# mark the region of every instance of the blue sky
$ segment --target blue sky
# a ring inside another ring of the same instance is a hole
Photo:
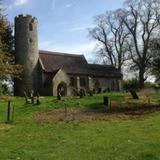
[[[39,25],[38,23],[39,41],[39,48],[45,50],[49,50],[63,52],[79,54],[85,54],[86,58],[90,56],[94,48],[95,42],[88,37],[88,33],[87,29],[93,27],[93,17],[99,14],[103,13],[108,10],[114,10],[118,8],[122,7],[124,0],[4,0],[4,3],[8,17],[11,22],[14,22],[14,17],[20,14],[30,14],[38,18]]]

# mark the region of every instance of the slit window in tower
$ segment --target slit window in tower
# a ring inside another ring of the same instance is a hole
[[[30,38],[29,41],[31,43],[34,41]]]
[[[33,29],[33,24],[31,22],[29,25],[29,30],[32,31]]]

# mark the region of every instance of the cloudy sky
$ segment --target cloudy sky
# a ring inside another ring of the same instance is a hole
[[[38,27],[39,37],[39,48],[45,50],[49,50],[63,52],[72,53],[85,54],[86,57],[89,56],[94,48],[95,42],[88,37],[88,33],[87,29],[93,27],[93,17],[99,14],[103,13],[107,10],[114,10],[122,6],[124,0],[4,0],[6,10],[8,17],[11,22],[14,22],[14,17],[19,14],[30,14],[37,17],[39,23]]]

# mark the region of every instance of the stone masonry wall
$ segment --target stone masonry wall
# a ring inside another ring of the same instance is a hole
[[[38,43],[37,24],[37,20],[34,16],[33,18],[31,15],[22,16],[24,15],[19,15],[19,16],[15,18],[15,59],[17,64],[19,64],[23,65],[23,69],[22,80],[15,80],[15,82],[14,91],[15,95],[23,95],[24,90],[25,91],[27,92],[33,90],[36,92],[38,89],[38,78],[37,67],[39,54],[38,47]]]

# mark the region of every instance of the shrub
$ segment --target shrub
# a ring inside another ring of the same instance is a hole
[[[139,88],[139,83],[137,79],[130,79],[132,80],[127,80],[123,82],[123,86],[124,90],[128,91],[133,90],[138,90]]]
[[[86,92],[84,88],[81,88],[79,92],[80,98],[84,98],[82,97],[86,96]]]
[[[78,89],[73,89],[72,94],[75,96],[79,96],[79,92]]]
[[[145,82],[144,87],[147,88],[155,88],[155,84],[151,82]]]
[[[8,84],[2,83],[4,84],[0,83],[0,95],[4,95],[9,94],[9,89],[7,85]]]
[[[89,96],[93,96],[93,94],[94,94],[92,90],[88,90],[87,93]]]

